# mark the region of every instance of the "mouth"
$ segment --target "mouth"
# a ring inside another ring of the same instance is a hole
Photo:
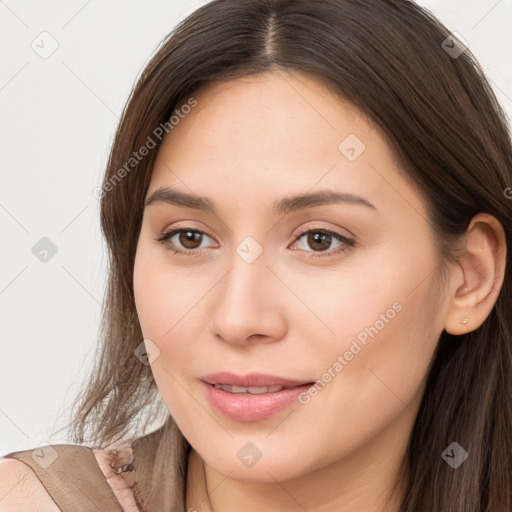
[[[222,374],[203,376],[202,382],[209,402],[218,412],[231,419],[243,422],[251,422],[263,420],[277,412],[286,408],[296,402],[301,394],[307,392],[310,387],[315,384],[315,381],[305,381],[285,379],[280,377],[258,374],[252,374],[244,377]]]

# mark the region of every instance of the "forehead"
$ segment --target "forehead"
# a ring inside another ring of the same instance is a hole
[[[233,146],[232,141],[248,141],[242,148],[258,150],[292,147],[299,145],[305,150],[317,146],[320,139],[326,144],[335,143],[346,129],[373,132],[375,127],[365,119],[362,113],[325,85],[304,74],[282,70],[278,71],[244,77],[229,81],[211,84],[200,89],[193,95],[198,105],[173,129],[174,139],[186,138],[193,129],[194,135],[202,134],[202,144],[214,139],[216,146],[222,141],[227,146]],[[264,148],[258,148],[255,142],[265,142]],[[248,134],[255,143],[251,145],[247,138]],[[225,139],[224,134],[229,134],[232,139]]]
[[[396,194],[411,195],[411,190],[398,173],[394,157],[379,129],[358,110],[339,96],[330,88],[306,75],[280,71],[206,85],[191,95],[198,103],[188,114],[180,116],[180,120],[165,137],[159,150],[152,174],[148,195],[160,186],[175,185],[184,191],[188,189],[205,196],[220,195],[235,197],[266,197],[270,194],[302,193],[318,184],[320,188],[331,187],[343,192],[369,196],[380,196],[381,200],[396,200]],[[416,197],[417,209],[423,207]]]

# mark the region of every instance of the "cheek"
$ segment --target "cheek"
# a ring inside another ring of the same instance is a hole
[[[139,320],[144,337],[152,339],[158,337],[157,333],[161,332],[161,326],[158,325],[160,316],[159,307],[162,298],[157,287],[156,282],[158,269],[153,265],[148,256],[148,251],[139,243],[135,259],[134,270],[134,278],[133,283],[135,304]]]
[[[409,249],[408,253],[379,254],[380,264],[365,265],[366,273],[347,272],[344,276],[335,279],[324,296],[321,317],[334,332],[316,340],[314,350],[307,347],[306,360],[316,360],[320,379],[318,398],[312,397],[311,402],[323,403],[342,411],[359,425],[371,410],[375,426],[378,418],[384,421],[404,408],[407,403],[416,398],[424,383],[442,328],[435,319],[434,303],[439,284],[435,280],[432,271],[433,261],[427,251],[415,254]],[[318,298],[319,309],[322,301]]]
[[[151,370],[160,394],[166,406],[176,420],[181,422],[188,421],[179,414],[185,414],[190,405],[186,406],[183,402],[186,397],[180,394],[181,387],[179,383],[182,379],[176,372],[176,368],[187,368],[186,361],[190,359],[190,354],[186,354],[188,344],[179,344],[180,332],[190,327],[187,313],[190,294],[170,268],[165,268],[165,262],[157,261],[158,254],[139,243],[135,260],[134,271],[134,291],[136,308],[144,339],[149,339],[159,348],[159,355],[151,364]]]
[[[340,347],[347,363],[343,370],[359,396],[365,391],[377,398],[407,402],[416,391],[427,371],[439,334],[433,331],[428,313],[425,309],[425,303],[422,299],[414,300],[402,297],[393,303],[394,307],[382,307],[381,311],[368,318],[367,322]]]
[[[336,346],[337,352],[330,356],[331,365],[337,361],[335,383],[332,387],[327,386],[321,393],[327,392],[326,401],[338,410],[343,410],[347,424],[360,425],[362,435],[366,430],[368,434],[389,422],[407,407],[412,413],[418,404],[440,333],[432,324],[432,302],[431,281],[427,280],[411,294],[408,286],[396,286],[388,291],[384,290],[367,303],[364,312],[359,311],[352,316],[357,322],[351,321],[349,309],[345,318],[349,327]],[[411,276],[403,275],[404,284],[412,282]]]
[[[196,298],[197,292],[194,285],[185,277],[186,273],[166,264],[165,250],[151,247],[145,242],[140,242],[137,249],[134,267],[134,291],[136,308],[144,337],[149,338],[158,345],[167,337],[171,336],[173,332],[181,324],[180,317],[187,323],[186,312],[191,308],[191,304]]]
[[[152,362],[151,367],[156,382],[165,400],[166,390],[168,395],[179,390],[184,374],[191,371],[191,364],[200,364],[203,351],[204,335],[200,330],[205,324],[205,297],[212,286],[204,274],[168,264],[165,252],[139,244],[134,265],[134,290],[136,309],[144,338],[149,339],[158,347],[159,357]]]

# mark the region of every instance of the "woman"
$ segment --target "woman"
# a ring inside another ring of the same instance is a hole
[[[512,237],[512,170],[511,143],[504,115],[485,77],[467,48],[425,10],[404,0],[217,0],[200,7],[171,33],[143,72],[129,100],[115,138],[101,192],[101,221],[111,260],[101,359],[89,385],[85,388],[73,420],[73,441],[97,447],[62,445],[9,454],[0,465],[9,493],[0,504],[0,511],[38,505],[38,510],[248,511],[252,510],[488,512],[512,511],[512,346],[510,244]],[[164,412],[162,426],[148,434],[144,426]],[[132,445],[127,434],[138,420],[144,422]]]

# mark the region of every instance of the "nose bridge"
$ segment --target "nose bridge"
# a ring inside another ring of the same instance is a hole
[[[219,299],[219,309],[223,308],[226,314],[232,314],[238,311],[241,313],[245,308],[250,307],[250,311],[255,311],[260,308],[259,301],[264,298],[265,292],[265,287],[269,285],[268,278],[269,271],[266,265],[266,259],[262,254],[254,259],[247,259],[244,257],[251,252],[240,255],[239,246],[230,261],[230,269],[221,286],[221,291]],[[247,315],[247,310],[243,312]]]
[[[236,249],[230,260],[230,269],[219,284],[215,299],[213,328],[216,334],[221,336],[225,341],[236,342],[241,342],[254,334],[276,336],[276,327],[282,323],[277,321],[280,314],[276,307],[276,295],[275,284],[272,280],[272,274],[267,267],[267,260],[261,246],[257,247],[254,240],[244,240]]]

